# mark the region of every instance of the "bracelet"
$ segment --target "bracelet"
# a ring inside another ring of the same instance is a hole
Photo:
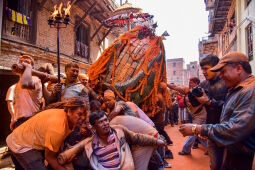
[[[195,135],[196,135],[196,129],[197,125],[195,124],[193,124],[192,127],[192,134]]]

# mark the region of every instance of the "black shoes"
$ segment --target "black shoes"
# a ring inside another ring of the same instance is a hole
[[[172,146],[173,144],[173,143],[170,139],[167,143],[167,145]]]
[[[166,160],[163,160],[164,164],[164,168],[171,168],[172,166],[169,162],[168,164]]]
[[[191,153],[186,153],[182,151],[177,153],[180,155],[191,155]]]
[[[197,149],[198,147],[198,143],[194,143],[196,144],[193,144],[192,149]]]
[[[173,159],[173,155],[171,151],[172,150],[166,150],[165,153],[165,158]]]

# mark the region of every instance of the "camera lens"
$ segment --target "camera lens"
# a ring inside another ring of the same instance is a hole
[[[192,95],[197,96],[195,97],[199,97],[203,96],[203,93],[202,88],[196,88],[192,90]]]

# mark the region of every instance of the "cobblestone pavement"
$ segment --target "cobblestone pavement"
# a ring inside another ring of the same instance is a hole
[[[179,170],[209,170],[209,156],[203,154],[206,152],[206,150],[200,143],[198,149],[192,149],[191,151],[191,155],[187,155],[181,156],[183,155],[178,155],[178,152],[181,151],[184,143],[188,137],[183,137],[181,133],[179,131],[179,126],[177,125],[176,124],[173,128],[169,125],[165,127],[165,129],[168,134],[173,142],[173,145],[168,147],[173,153],[174,159],[167,159],[168,163],[172,164],[172,168],[168,168],[166,169]]]

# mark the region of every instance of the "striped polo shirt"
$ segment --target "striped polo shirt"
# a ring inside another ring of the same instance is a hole
[[[115,170],[120,169],[120,158],[119,153],[117,148],[113,131],[111,130],[108,137],[106,146],[102,146],[99,141],[97,135],[95,135],[93,142],[94,146],[93,151],[96,156],[97,156],[98,160],[99,163],[105,168],[111,170]]]

